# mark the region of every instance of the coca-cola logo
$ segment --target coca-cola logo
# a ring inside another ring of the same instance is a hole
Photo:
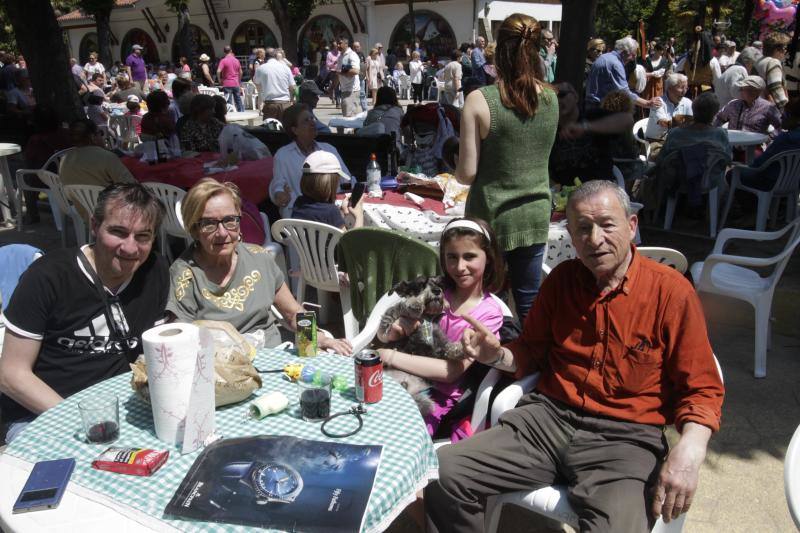
[[[378,386],[376,385],[382,384],[383,378],[383,372],[381,371],[377,371],[370,376],[368,382],[368,386],[373,387]]]

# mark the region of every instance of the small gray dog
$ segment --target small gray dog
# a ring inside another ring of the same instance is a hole
[[[401,318],[421,321],[419,325],[409,336],[393,342],[386,343],[386,347],[414,355],[453,360],[464,359],[463,346],[458,342],[449,342],[446,336],[439,326],[438,321],[444,310],[445,301],[441,277],[419,277],[415,280],[399,283],[390,290],[404,298],[400,302],[388,309],[381,319],[379,330],[384,334],[388,333],[393,323]],[[435,406],[429,395],[429,390],[433,385],[430,381],[397,369],[388,369],[384,372],[390,375],[407,389],[417,403],[422,414],[428,415]]]

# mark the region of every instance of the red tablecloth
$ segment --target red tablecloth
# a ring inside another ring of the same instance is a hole
[[[203,163],[219,159],[219,154],[203,153],[193,158],[178,158],[154,165],[143,163],[136,157],[122,157],[121,160],[137,180],[141,182],[151,181],[169,184],[185,189],[189,189],[203,177],[205,173]],[[239,161],[237,169],[231,171],[217,173],[210,176],[221,182],[226,181],[232,182],[238,186],[244,198],[257,205],[267,198],[269,185],[273,174],[273,157],[268,157],[259,160],[251,161]]]
[[[417,207],[417,205],[404,197],[404,195],[393,191],[385,190],[383,198],[371,198],[364,194],[364,201],[368,203],[380,203],[403,207]],[[422,210],[430,210],[440,215],[444,215],[444,206],[441,201],[423,197],[424,202],[421,207]],[[343,198],[343,195],[339,195],[339,198]]]

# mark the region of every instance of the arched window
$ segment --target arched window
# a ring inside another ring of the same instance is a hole
[[[397,23],[391,37],[389,46],[392,51],[399,48],[401,57],[405,54],[406,46],[409,45],[412,52],[415,42],[419,42],[423,57],[429,58],[434,55],[438,58],[448,59],[452,50],[458,46],[453,30],[447,21],[435,12],[423,10],[414,11],[415,24],[414,35],[410,35],[409,15],[407,14]]]
[[[155,43],[148,33],[138,28],[129,30],[122,40],[121,49],[121,61],[124,63],[126,59],[132,52],[132,46],[137,43],[144,48],[142,55],[146,64],[152,64],[157,65],[159,61],[158,51]]]
[[[205,53],[213,60],[215,60],[215,54],[213,44],[207,33],[202,29],[195,25],[190,25],[189,28],[190,37],[194,51],[197,57]],[[179,43],[179,35],[177,31],[173,39],[172,50],[172,61],[177,64],[180,56]]]
[[[84,35],[80,42],[78,59],[81,66],[88,62],[88,57],[91,52],[99,53],[99,45],[98,36],[96,32],[91,32]]]
[[[256,20],[247,20],[238,26],[232,37],[231,45],[234,55],[248,57],[253,48],[257,48],[278,47],[278,42],[273,32],[264,24]]]
[[[351,33],[342,21],[332,16],[326,15],[321,15],[311,19],[301,32],[298,46],[300,59],[306,58],[315,64],[320,57],[317,52],[323,50],[325,46],[329,46],[339,38],[346,38],[352,43],[353,39]],[[324,53],[321,57],[321,61],[324,62]]]

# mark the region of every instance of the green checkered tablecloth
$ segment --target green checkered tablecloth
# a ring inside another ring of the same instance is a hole
[[[77,464],[71,480],[84,488],[158,518],[179,529],[189,531],[243,531],[249,528],[234,525],[178,520],[164,517],[163,510],[200,451],[181,456],[177,447],[167,446],[155,437],[150,407],[133,394],[129,373],[105,381],[75,395],[40,416],[6,449],[5,453],[30,462],[74,456]],[[406,504],[413,500],[415,492],[436,476],[437,462],[435,451],[415,403],[403,388],[387,376],[381,402],[367,406],[363,429],[357,435],[337,441],[355,444],[381,444],[385,447],[364,523],[364,532],[384,529]],[[81,424],[77,403],[83,398],[96,394],[117,394],[120,400],[121,435],[115,445],[171,450],[168,462],[150,478],[129,476],[91,469],[91,461],[108,445],[89,445],[80,440]],[[307,423],[297,418],[291,404],[288,412],[258,420],[247,419],[249,401],[216,410],[216,431],[225,438],[255,435],[288,435],[317,440],[333,440],[322,435],[319,424]],[[311,364],[319,369],[344,375],[352,388],[354,380],[353,359],[335,355],[321,355],[315,358],[299,359],[294,353],[281,350],[263,350],[258,353],[255,364],[261,370],[282,368],[288,362]],[[277,390],[284,392],[292,402],[297,398],[296,385],[274,374],[262,374],[264,384],[258,395]],[[351,391],[335,395],[332,402],[332,412],[343,411],[356,403]],[[331,431],[343,432],[356,424],[354,417],[339,417],[328,425]]]

